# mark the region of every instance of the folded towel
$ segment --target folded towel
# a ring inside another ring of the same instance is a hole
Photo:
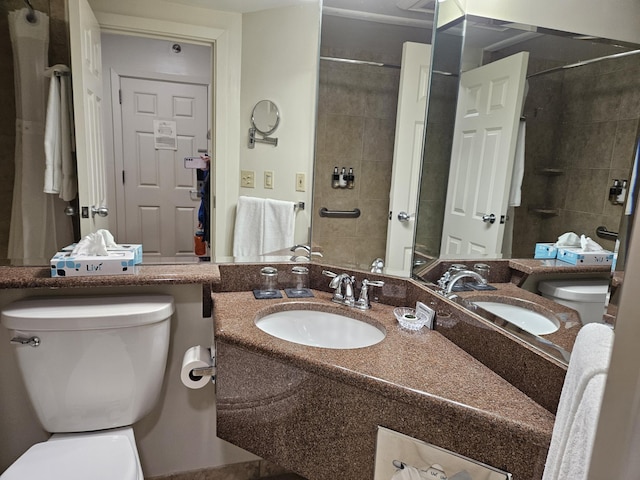
[[[424,473],[414,467],[406,465],[401,469],[396,471],[390,480],[425,480],[427,477],[422,474]]]
[[[607,373],[614,337],[613,330],[607,325],[596,323],[590,323],[582,327],[576,338],[560,398],[550,446],[542,480],[556,480],[560,478],[579,480],[587,476],[559,476],[560,469],[571,468],[576,472],[575,467],[567,467],[575,464],[586,455],[590,458],[600,405],[603,392],[598,389],[600,381],[591,381]],[[588,469],[588,462],[584,468]]]
[[[291,247],[294,243],[295,215],[294,204],[290,201],[286,201],[267,199],[265,201],[263,237],[263,250],[261,253],[266,254]]]
[[[259,255],[263,253],[263,238],[265,203],[265,199],[244,196],[240,196],[238,200],[234,232],[233,249],[233,257],[249,257]]]
[[[509,200],[509,206],[518,207],[521,205],[521,191],[525,168],[525,142],[526,124],[525,120],[520,120],[517,136],[517,139],[512,176]]]

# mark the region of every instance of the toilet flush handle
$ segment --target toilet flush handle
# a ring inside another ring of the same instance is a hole
[[[33,347],[37,347],[40,345],[40,341],[39,337],[35,336],[27,338],[28,337],[13,337],[10,341],[11,344],[25,345],[29,345]]]

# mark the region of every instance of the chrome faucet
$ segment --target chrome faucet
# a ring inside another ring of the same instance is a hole
[[[334,295],[331,301],[364,310],[371,308],[368,292],[371,286],[383,286],[385,282],[379,281],[370,281],[365,278],[362,282],[362,286],[358,300],[355,300],[354,287],[356,282],[355,277],[346,273],[338,274],[323,269],[322,274],[332,278],[328,286],[334,289]]]
[[[486,279],[476,272],[471,270],[463,270],[456,273],[449,278],[445,285],[440,285],[441,289],[441,293],[445,296],[448,297],[452,294],[452,290],[456,283],[461,279],[470,277],[474,279],[478,284],[482,285],[486,285],[487,283]]]

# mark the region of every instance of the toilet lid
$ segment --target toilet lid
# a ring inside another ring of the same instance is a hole
[[[601,303],[605,301],[609,286],[609,280],[603,279],[595,279],[593,280],[572,281],[570,280],[546,281],[539,282],[538,287],[539,291],[544,294],[561,299],[591,303]]]
[[[136,454],[128,438],[122,435],[102,435],[98,436],[75,436],[71,438],[56,439],[36,444],[28,450],[1,475],[2,480],[34,480],[38,479],[83,480],[90,478],[94,480],[138,480],[138,464]]]

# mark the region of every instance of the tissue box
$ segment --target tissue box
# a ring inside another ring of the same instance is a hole
[[[606,250],[585,252],[580,248],[559,248],[557,254],[557,259],[574,265],[611,265],[614,257],[614,253]]]
[[[114,250],[108,252],[108,256],[102,256],[84,255],[72,256],[70,252],[58,252],[51,259],[51,277],[101,276],[108,275],[130,275],[138,273],[138,267],[136,263],[136,252],[133,250]]]
[[[557,255],[557,247],[555,247],[553,243],[536,243],[535,248],[534,259],[555,259]]]
[[[142,263],[143,250],[141,244],[118,244],[117,248],[113,248],[107,247],[107,252],[128,251],[132,251],[134,254],[134,264],[138,264]],[[61,252],[70,252],[74,249],[77,244],[75,243],[62,248]]]

